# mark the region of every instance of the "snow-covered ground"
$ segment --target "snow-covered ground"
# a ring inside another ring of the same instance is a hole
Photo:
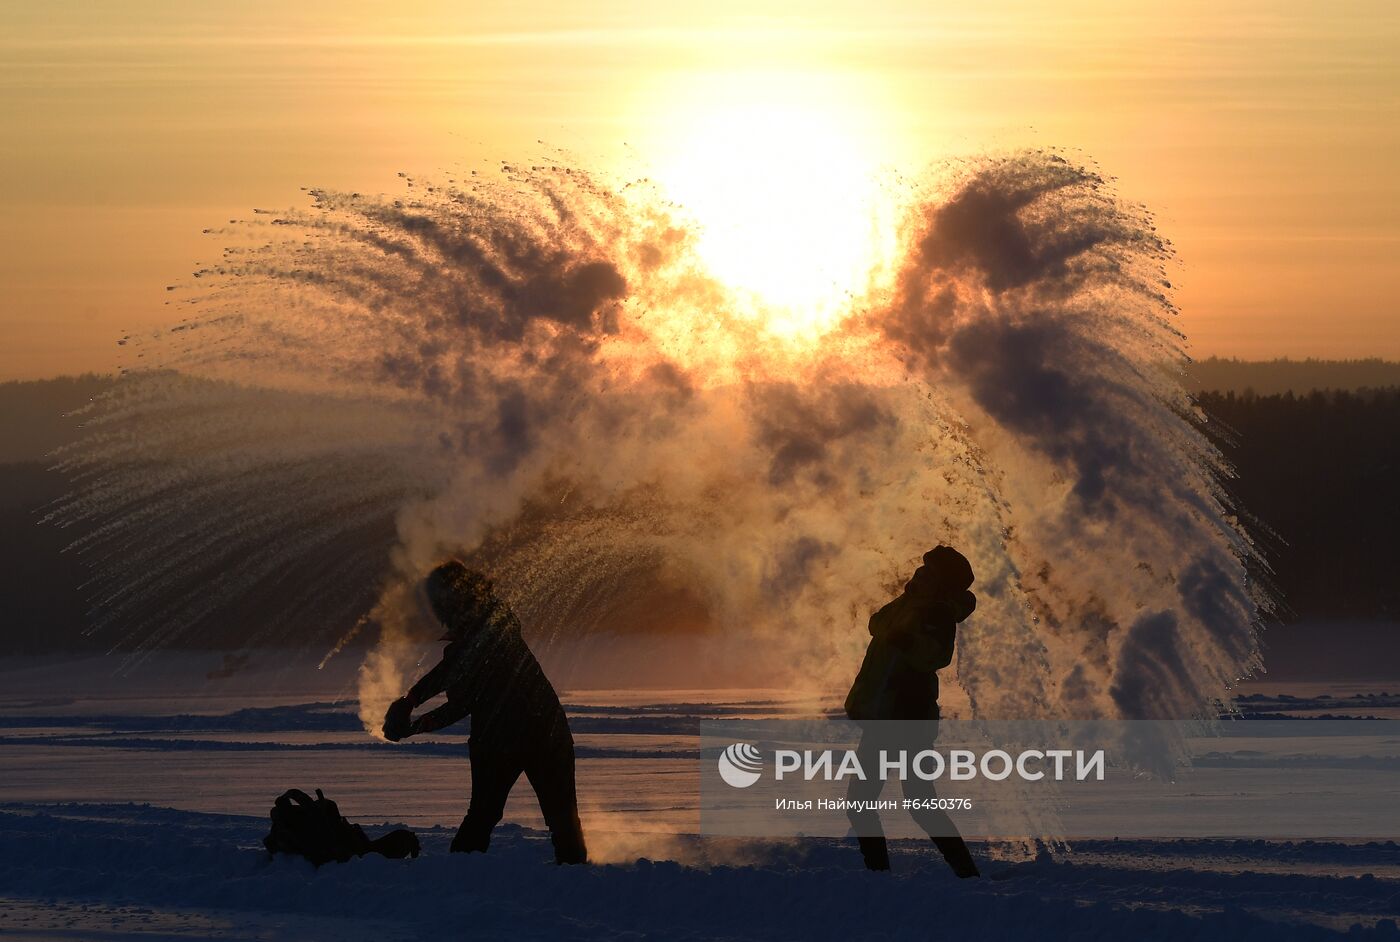
[[[1017,861],[974,843],[989,879],[959,882],[922,842],[898,843],[893,874],[866,874],[849,842],[828,838],[774,844],[697,837],[695,724],[712,716],[760,717],[797,709],[781,692],[573,690],[567,695],[578,741],[582,811],[595,866],[556,868],[528,788],[519,786],[489,855],[448,855],[445,848],[467,799],[467,764],[460,735],[392,747],[368,738],[355,717],[348,668],[310,672],[276,658],[228,668],[212,655],[170,655],[130,675],[114,674],[112,661],[0,661],[0,937],[24,939],[219,939],[634,938],[796,939],[976,936],[1063,938],[1400,938],[1400,846],[1393,842],[1343,843],[1200,840],[1077,841],[1070,853]],[[372,833],[398,823],[418,829],[426,852],[417,860],[362,859],[315,869],[300,860],[269,859],[260,846],[272,797],[289,787],[322,787]],[[1399,704],[1381,686],[1366,690],[1260,690],[1242,705],[1255,713],[1386,715]]]
[[[503,825],[489,855],[448,855],[449,828],[425,830],[423,857],[401,862],[372,857],[315,869],[300,859],[269,859],[258,843],[265,826],[261,818],[173,810],[154,806],[7,804],[0,814],[0,934],[24,939],[374,939],[469,938],[846,939],[906,937],[1135,939],[1139,938],[1324,939],[1359,923],[1354,937],[1400,938],[1391,921],[1400,905],[1400,848],[1392,843],[1355,847],[1218,842],[1108,842],[1080,848],[1068,859],[992,865],[993,879],[959,882],[920,846],[899,847],[894,874],[864,873],[851,847],[829,840],[786,845],[706,847],[695,838],[677,838],[670,849],[688,863],[646,860],[573,868],[553,866],[545,835],[514,825]]]

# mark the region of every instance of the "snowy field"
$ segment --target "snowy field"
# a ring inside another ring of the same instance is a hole
[[[851,844],[830,838],[788,842],[722,841],[697,837],[695,727],[703,719],[765,717],[809,708],[776,691],[572,689],[565,694],[578,739],[582,814],[596,866],[556,868],[530,793],[521,783],[490,855],[447,855],[446,846],[467,799],[467,764],[461,735],[391,746],[366,737],[354,712],[352,663],[317,672],[268,654],[246,665],[222,663],[216,655],[166,655],[130,674],[115,674],[113,661],[0,660],[0,934],[7,939],[413,939],[429,937],[744,939],[1008,937],[1075,938],[1400,939],[1400,845],[1394,842],[1344,843],[1210,840],[1078,840],[1068,853],[1022,861],[974,843],[987,878],[959,883],[920,841],[896,844],[894,874],[867,874]],[[322,788],[372,834],[399,823],[419,831],[426,852],[411,862],[368,858],[316,869],[299,860],[269,860],[260,845],[272,797],[290,787]],[[1251,686],[1242,705],[1264,714],[1395,716],[1400,700],[1381,685],[1278,688]]]

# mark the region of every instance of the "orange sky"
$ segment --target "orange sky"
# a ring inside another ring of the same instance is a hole
[[[940,158],[1029,145],[1071,148],[1117,178],[1121,195],[1153,207],[1182,259],[1179,300],[1196,355],[1400,357],[1395,251],[1400,238],[1400,7],[1392,2],[1120,3],[757,2],[653,3],[195,3],[131,2],[6,4],[0,19],[0,380],[112,367],[121,333],[168,321],[164,287],[219,251],[199,230],[260,207],[295,205],[305,184],[374,191],[393,189],[397,170],[427,173],[503,158],[521,161],[567,151],[589,166],[666,180],[682,153],[735,107],[761,128],[761,109],[796,102],[805,117],[858,141],[857,156],[911,173]]]

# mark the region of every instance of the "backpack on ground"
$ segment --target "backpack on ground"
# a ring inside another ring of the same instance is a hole
[[[420,851],[419,840],[411,831],[400,829],[371,841],[360,827],[351,823],[342,816],[335,801],[325,797],[321,789],[316,789],[314,799],[299,789],[291,789],[277,798],[270,812],[271,828],[263,844],[271,854],[284,853],[305,857],[317,866],[333,860],[341,862],[372,852],[391,858],[417,857]]]

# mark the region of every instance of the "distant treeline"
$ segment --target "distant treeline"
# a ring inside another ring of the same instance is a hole
[[[1236,466],[1239,478],[1229,484],[1272,566],[1288,607],[1301,618],[1400,618],[1400,429],[1400,388],[1392,388],[1261,395],[1211,392],[1198,401],[1214,421],[1209,427]]]
[[[35,653],[57,649],[110,648],[120,639],[86,639],[87,605],[82,587],[88,573],[80,561],[65,550],[77,533],[41,523],[45,508],[64,494],[64,483],[60,476],[37,463],[0,464],[0,654]]]
[[[87,374],[81,376],[56,378],[51,380],[0,383],[0,464],[40,460],[59,447],[72,441],[77,433],[81,418],[70,415],[113,385],[113,377]]]
[[[1400,381],[1387,388],[1335,391],[1339,375],[1371,375],[1355,372],[1371,360],[1333,365],[1327,392],[1257,394],[1237,391],[1251,385],[1237,380],[1198,397],[1212,420],[1207,427],[1238,469],[1239,478],[1229,483],[1250,528],[1263,547],[1292,616],[1314,619],[1400,619]],[[44,508],[63,494],[66,486],[45,455],[77,435],[76,420],[64,417],[112,382],[103,377],[81,377],[37,383],[0,384],[0,653],[119,646],[121,637],[85,638],[84,564],[64,549],[80,534],[40,523]],[[215,648],[236,644],[243,628],[231,624],[197,640]],[[1271,364],[1238,364],[1250,371]]]
[[[1211,357],[1191,364],[1188,371],[1192,391],[1268,395],[1290,392],[1303,394],[1316,390],[1351,390],[1400,386],[1400,363],[1376,359],[1340,360],[1300,360],[1244,361]]]
[[[1303,394],[1316,390],[1357,390],[1365,388],[1400,387],[1400,363],[1374,359],[1346,360],[1300,360],[1244,361],[1211,357],[1191,364],[1187,372],[1187,383],[1193,393],[1252,393],[1263,396],[1289,392]],[[114,384],[112,376],[87,375],[38,381],[0,382],[0,463],[37,461],[74,438],[81,418],[70,414]]]

